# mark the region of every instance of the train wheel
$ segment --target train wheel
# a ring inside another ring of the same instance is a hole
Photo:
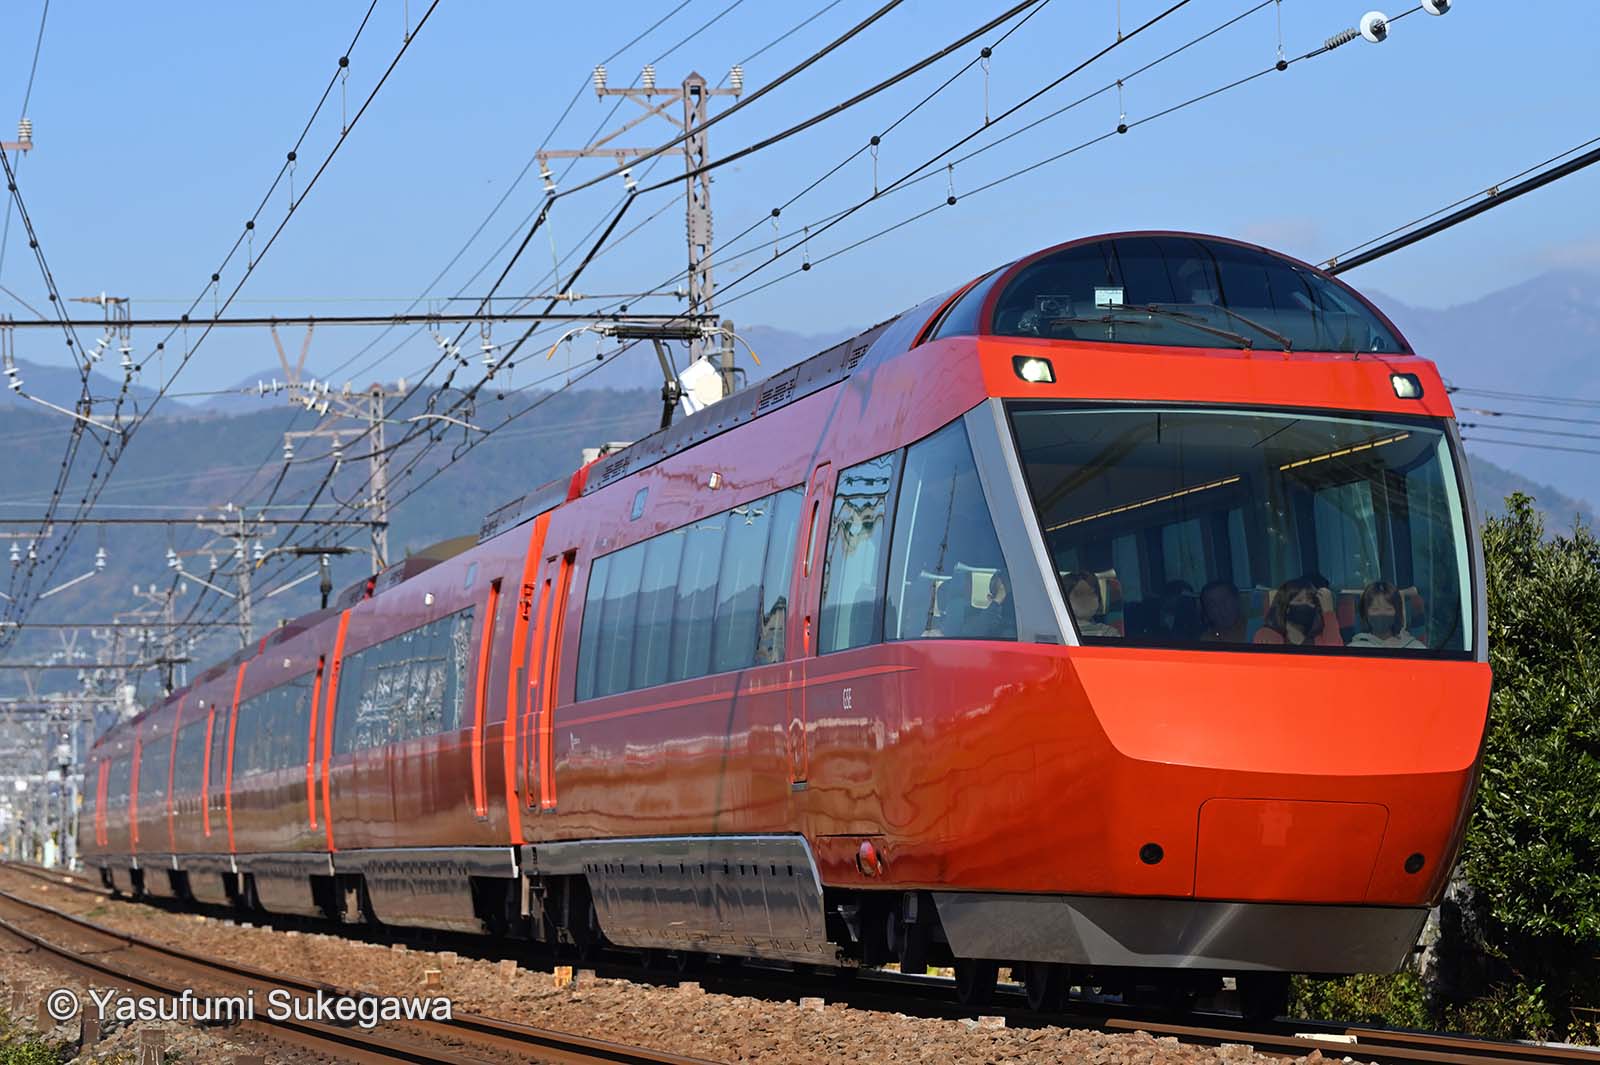
[[[706,966],[706,955],[696,951],[676,951],[672,957],[673,965],[677,973],[681,975],[691,975],[701,972]]]
[[[954,968],[958,1001],[964,1006],[977,1007],[989,1004],[993,998],[998,977],[998,963],[990,960],[956,958]]]
[[[1020,970],[1029,1006],[1036,1011],[1055,1012],[1063,1008],[1067,998],[1067,971],[1064,965],[1039,962],[1027,962],[1022,965]]]
[[[1290,978],[1288,973],[1274,972],[1241,973],[1236,980],[1242,1017],[1253,1022],[1265,1022],[1273,1020],[1287,1011]]]

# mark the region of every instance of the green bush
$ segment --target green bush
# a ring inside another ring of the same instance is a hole
[[[1488,519],[1483,530],[1488,601],[1488,638],[1494,678],[1479,786],[1458,869],[1466,890],[1453,890],[1444,905],[1435,966],[1427,983],[1414,974],[1358,976],[1328,981],[1296,980],[1291,1007],[1299,1016],[1460,1031],[1491,1038],[1556,1038],[1600,1044],[1600,1028],[1594,1008],[1600,1005],[1600,680],[1600,540],[1580,522],[1571,536],[1548,537],[1531,499],[1519,493],[1508,497],[1505,514]]]
[[[1405,972],[1397,974],[1366,974],[1331,980],[1319,980],[1297,976],[1292,983],[1289,1016],[1346,1021],[1352,1023],[1428,1029],[1436,1026],[1436,1021],[1428,1009],[1424,984],[1416,973]]]
[[[1462,856],[1462,869],[1476,904],[1473,924],[1482,951],[1495,963],[1486,967],[1483,1009],[1472,1015],[1508,1034],[1534,1034],[1540,1026],[1561,1035],[1581,1019],[1572,1009],[1600,1004],[1600,795],[1600,541],[1581,523],[1571,536],[1546,537],[1532,500],[1519,493],[1508,498],[1506,513],[1484,524],[1490,654],[1495,676],[1479,789]]]
[[[25,1031],[13,1021],[7,1012],[0,1011],[0,1065],[59,1065],[73,1057],[72,1050],[63,1043],[49,1042],[31,1035]]]

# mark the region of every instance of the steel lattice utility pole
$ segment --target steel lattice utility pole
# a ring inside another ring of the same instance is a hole
[[[270,332],[285,375],[284,390],[290,402],[297,403],[323,417],[316,429],[284,433],[284,459],[288,461],[294,459],[294,441],[322,437],[332,441],[331,456],[336,463],[342,462],[342,443],[356,438],[357,430],[341,426],[344,421],[365,422],[369,456],[369,494],[366,503],[371,532],[371,553],[374,573],[383,570],[388,560],[388,509],[387,472],[388,456],[385,439],[386,401],[392,398],[403,398],[408,392],[402,379],[393,390],[375,382],[362,392],[354,392],[349,383],[336,393],[328,383],[302,377],[315,323],[308,324],[298,359],[292,367],[275,325]]]
[[[582,149],[539,151],[537,156],[547,192],[556,188],[547,162],[556,158],[611,157],[620,165],[644,154],[650,149],[613,146],[614,139],[653,117],[665,118],[686,135],[681,145],[686,168],[686,234],[688,254],[688,314],[708,316],[712,314],[715,287],[712,264],[713,228],[709,173],[696,173],[709,159],[705,127],[711,96],[741,96],[744,87],[742,67],[731,68],[728,88],[711,87],[699,73],[691,73],[677,89],[657,89],[654,66],[645,66],[638,86],[608,88],[605,66],[597,67],[593,76],[597,96],[620,96],[636,103],[646,111]],[[719,347],[724,396],[731,394],[736,386],[731,338]],[[706,340],[699,337],[690,340],[691,360],[706,354]],[[625,185],[630,189],[637,183],[630,172],[624,172]],[[671,113],[674,104],[681,102],[682,119]]]

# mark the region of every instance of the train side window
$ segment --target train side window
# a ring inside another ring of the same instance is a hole
[[[978,334],[982,306],[1001,270],[996,270],[977,281],[954,302],[929,336],[929,340],[955,336],[973,336]]]
[[[962,421],[958,420],[907,449],[904,475],[897,498],[887,600],[886,639],[926,638],[1016,639],[1015,611],[1002,568],[1003,559]]]
[[[678,590],[674,608],[672,643],[668,679],[673,681],[702,676],[710,671],[712,632],[716,601],[716,588],[729,515],[725,512],[687,525],[671,534],[685,537]]]
[[[140,764],[139,793],[140,808],[144,813],[153,811],[164,802],[167,782],[167,768],[170,762],[170,737],[157,735],[143,742]]]
[[[235,729],[235,746],[234,771],[236,779],[241,779],[250,774],[258,765],[259,757],[257,737],[261,730],[261,718],[266,711],[266,702],[270,693],[241,700],[239,711],[239,722]]]
[[[343,655],[339,668],[334,737],[334,750],[340,754],[349,753],[356,749],[356,717],[361,698],[366,664],[362,652]]]
[[[112,761],[107,792],[107,807],[125,806],[128,798],[131,780],[131,758],[124,756]]]
[[[184,788],[191,794],[197,794],[200,788],[205,755],[205,722],[203,716],[180,729],[178,737],[177,754],[173,785],[175,794]]]
[[[754,664],[758,629],[762,579],[774,498],[770,496],[733,508],[729,514],[715,607],[711,672],[722,672],[745,668]]]
[[[212,738],[210,780],[213,787],[220,787],[225,784],[227,746],[229,741],[230,721],[232,714],[231,701],[218,704]]]
[[[646,545],[639,543],[617,552],[612,557],[600,619],[595,685],[595,695],[602,696],[627,690],[630,681],[641,575]]]
[[[469,607],[455,614],[449,619],[448,654],[445,682],[444,717],[441,726],[443,731],[458,731],[462,726],[466,694],[468,690],[468,672],[471,654],[471,637],[475,608]]]
[[[390,735],[390,699],[392,688],[392,645],[383,641],[363,651],[363,682],[356,706],[354,748],[369,749],[388,742]]]
[[[448,628],[452,619],[441,618],[417,630],[412,671],[412,690],[416,703],[415,736],[435,735],[441,732],[445,711],[444,696],[449,649]]]
[[[895,453],[885,454],[844,470],[838,476],[823,571],[818,643],[820,654],[861,646],[878,641],[882,609],[886,528],[889,518],[889,499],[895,471]]]
[[[784,659],[789,595],[794,568],[796,541],[798,535],[804,499],[804,486],[797,486],[770,497],[772,516],[761,589],[760,620],[755,657],[756,664],[774,663]]]
[[[675,605],[685,537],[668,532],[646,541],[633,651],[631,687],[640,688],[665,683],[669,676],[673,613]]]
[[[425,702],[434,665],[431,643],[432,635],[429,626],[421,626],[403,636],[404,682],[402,703],[404,708],[404,726],[400,738],[409,740],[432,733],[434,724]]]
[[[590,565],[580,631],[578,674],[576,681],[576,699],[581,701],[595,696],[597,661],[600,653],[599,638],[602,606],[612,555],[595,558]]]

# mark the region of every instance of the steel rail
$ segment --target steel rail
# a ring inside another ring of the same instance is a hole
[[[596,1038],[472,1014],[453,1014],[451,1021],[405,1020],[392,1024],[426,1032],[444,1040],[524,1053],[535,1047],[544,1060],[582,1065],[601,1061],[621,1065],[718,1065],[706,1059],[630,1046]],[[374,994],[270,972],[236,962],[205,957],[93,922],[0,889],[0,902],[32,910],[57,922],[122,945],[145,955],[154,955],[203,975],[224,974],[238,981],[351,999],[374,998]],[[445,1051],[426,1050],[392,1037],[313,1022],[260,1017],[254,1020],[275,1032],[282,1029],[340,1045],[340,1053],[376,1054],[372,1061],[466,1063],[480,1060]],[[179,995],[183,988],[118,970],[97,958],[87,958],[61,945],[50,943],[0,917],[0,930],[21,938],[53,954],[166,995]]]
[[[1178,1023],[1123,1004],[1072,1001],[1060,1012],[1040,1013],[1019,1003],[1020,993],[1001,986],[998,999],[978,1009],[957,1005],[953,978],[859,969],[860,978],[845,987],[827,978],[774,970],[769,975],[782,979],[786,995],[815,993],[845,1001],[856,1008],[903,1012],[914,1006],[924,1016],[964,1018],[978,1012],[1004,1017],[1008,1023],[1020,1026],[1062,1025],[1094,1027],[1112,1033],[1144,1032],[1197,1045],[1247,1044],[1265,1053],[1302,1057],[1317,1049],[1327,1056],[1345,1056],[1392,1065],[1431,1063],[1438,1065],[1600,1065],[1600,1049],[1495,1041],[1473,1037],[1291,1018],[1273,1024],[1274,1031],[1259,1031],[1230,1026],[1231,1016],[1197,1013]],[[753,996],[771,996],[776,985],[758,965],[731,976],[705,972],[698,975],[706,989]],[[481,1026],[482,1032],[526,1039],[525,1026],[480,1016],[457,1016],[457,1023]],[[6,862],[1,866],[53,882],[51,871]],[[98,886],[85,883],[61,883],[74,890],[104,894]],[[633,977],[647,979],[669,974],[648,968]],[[154,943],[155,948],[178,958],[186,955]],[[16,898],[0,890],[0,898]],[[49,911],[40,904],[17,900]]]

